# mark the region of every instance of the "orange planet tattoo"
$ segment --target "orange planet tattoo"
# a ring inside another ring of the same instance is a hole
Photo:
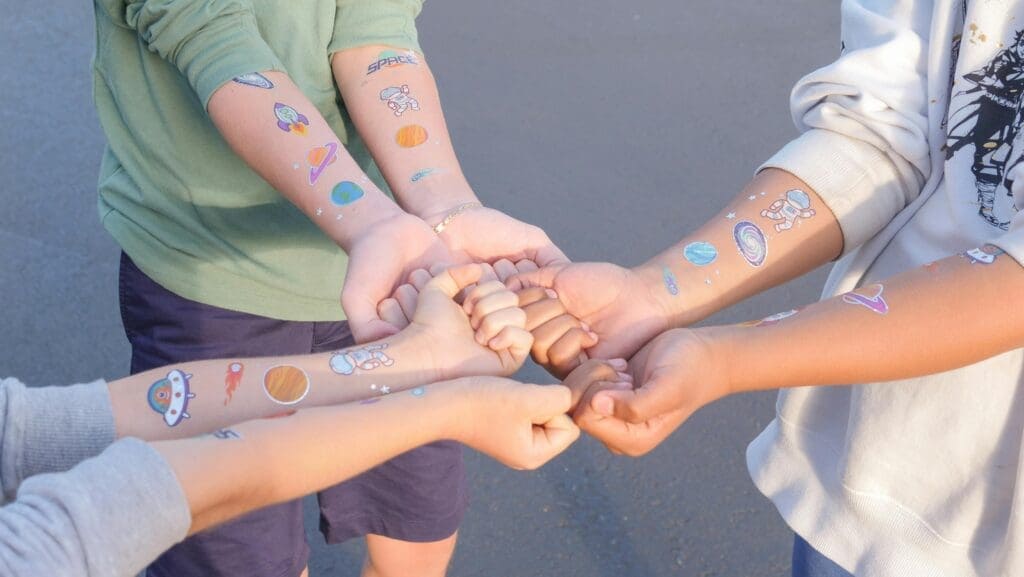
[[[289,365],[279,365],[266,370],[263,381],[265,392],[271,400],[280,404],[289,405],[297,403],[307,395],[310,387],[310,382],[307,374],[300,368]]]
[[[410,148],[418,146],[426,142],[428,138],[428,134],[425,128],[421,126],[412,124],[404,126],[398,130],[395,139],[397,144],[404,148]]]

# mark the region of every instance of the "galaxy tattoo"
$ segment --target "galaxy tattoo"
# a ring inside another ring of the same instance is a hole
[[[759,267],[763,265],[766,259],[768,249],[767,244],[767,240],[762,230],[755,224],[749,221],[743,220],[735,225],[733,233],[735,242],[740,253],[746,262],[754,267]]]
[[[232,79],[236,83],[264,89],[274,89],[274,84],[270,80],[260,73],[255,72],[247,74],[244,74]]]

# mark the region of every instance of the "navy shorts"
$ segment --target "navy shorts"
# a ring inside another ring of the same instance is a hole
[[[128,257],[122,253],[119,280],[122,321],[132,349],[131,370],[132,374],[161,366],[195,360],[330,352],[354,344],[346,322],[297,322],[276,320],[209,306],[173,294],[145,275]],[[410,542],[430,542],[444,539],[455,533],[467,507],[467,491],[461,444],[442,441],[408,452],[362,475],[319,493],[321,531],[328,542],[335,543],[370,533]],[[170,549],[148,568],[147,577],[297,577],[307,564],[309,553],[299,500],[263,509],[192,537]]]

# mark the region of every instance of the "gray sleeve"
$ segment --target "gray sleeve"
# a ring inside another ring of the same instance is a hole
[[[115,443],[98,456],[84,461],[67,472],[37,475],[25,481],[18,492],[16,500],[0,509],[0,575],[7,577],[132,577],[165,550],[184,538],[192,522],[186,496],[166,460],[150,446],[140,440],[128,438]]]
[[[15,379],[3,379],[0,383],[0,486],[4,500],[10,500],[23,480],[40,473],[65,471],[87,458],[97,455],[115,440],[115,430],[108,390],[104,381],[61,387],[30,388]]]

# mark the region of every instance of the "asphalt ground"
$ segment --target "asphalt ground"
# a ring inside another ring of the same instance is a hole
[[[559,2],[428,2],[419,24],[422,44],[439,82],[454,140],[469,179],[484,202],[544,228],[575,260],[605,260],[627,265],[640,263],[710,217],[747,181],[759,163],[794,135],[786,101],[792,84],[803,74],[830,61],[838,52],[839,3],[786,0],[776,2],[565,0]],[[474,498],[450,574],[454,576],[787,576],[792,535],[749,480],[744,463],[745,446],[771,418],[774,394],[731,397],[699,412],[655,452],[639,460],[614,457],[587,438],[538,473],[512,472],[477,454],[467,453]],[[92,6],[85,2],[2,2],[0,13],[0,263],[3,333],[0,337],[0,373],[41,385],[125,375],[129,351],[120,326],[116,281],[118,249],[98,222],[95,185],[103,139],[91,101]],[[707,323],[742,321],[815,300],[825,273],[820,271],[717,314]],[[324,546],[312,514],[308,516],[313,575],[356,576],[363,554],[360,542]],[[531,365],[519,373],[522,380],[548,382],[546,374]]]

